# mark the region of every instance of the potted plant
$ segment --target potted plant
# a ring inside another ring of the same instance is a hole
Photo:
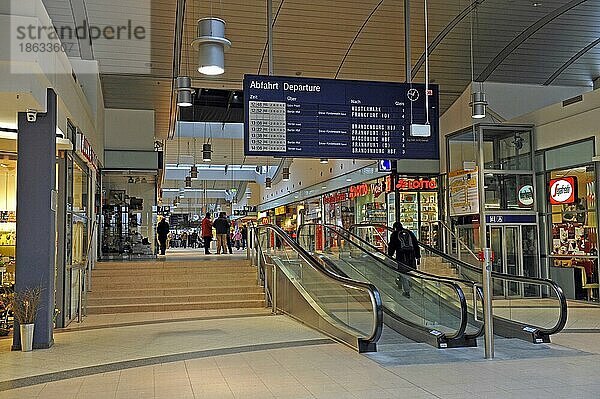
[[[20,338],[22,351],[31,351],[33,348],[34,325],[36,316],[39,309],[42,289],[38,286],[31,288],[27,288],[24,290],[19,292],[15,292],[12,302],[12,309],[15,320],[19,323],[20,329]]]

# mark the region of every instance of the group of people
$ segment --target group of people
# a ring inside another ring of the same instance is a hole
[[[216,235],[216,253],[219,254],[233,253],[233,246],[237,249],[246,249],[248,232],[246,225],[240,226],[231,222],[225,212],[220,212],[219,216],[213,222],[211,219],[211,214],[207,212],[201,224],[201,230],[205,254],[211,254],[210,249],[210,245],[213,238],[213,227]]]
[[[233,254],[233,248],[240,249],[245,249],[247,244],[248,228],[244,225],[239,225],[234,222],[230,221],[225,212],[221,212],[215,220],[211,220],[211,214],[207,212],[201,224],[200,235],[195,231],[189,233],[185,231],[179,234],[179,241],[182,248],[190,248],[203,247],[205,254],[211,254],[210,249],[211,243],[213,239],[213,228],[215,231],[217,244],[216,249],[217,254]],[[157,233],[160,249],[160,254],[165,256],[166,250],[169,246],[170,227],[164,216],[157,225]]]

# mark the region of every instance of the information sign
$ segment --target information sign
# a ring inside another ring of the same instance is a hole
[[[427,94],[424,84],[393,83],[249,75],[244,77],[245,130],[245,155],[292,157],[363,159],[439,159],[438,126],[439,109],[438,89],[437,85],[430,85],[430,90]],[[425,98],[429,103],[429,126],[411,130],[411,124],[426,124]]]

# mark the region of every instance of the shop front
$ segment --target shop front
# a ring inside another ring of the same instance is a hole
[[[325,195],[323,197],[323,203],[324,213],[323,222],[326,224],[330,224],[348,228],[355,223],[355,218],[354,214],[355,212],[354,201],[350,199],[349,193],[349,189],[345,188]]]
[[[412,231],[421,242],[437,247],[439,226],[438,222],[439,218],[438,207],[438,188],[439,186],[437,177],[416,177],[398,176],[395,185],[398,197],[398,220],[402,223],[404,227]]]
[[[112,260],[150,259],[155,257],[157,250],[155,228],[158,221],[156,202],[157,195],[156,176],[156,171],[141,171],[134,173],[130,171],[103,171],[102,198],[102,215],[100,224],[101,238],[101,260]]]
[[[539,161],[549,166],[543,176],[537,177],[544,182],[546,219],[547,257],[549,261],[550,277],[560,284],[568,298],[598,301],[599,248],[597,199],[598,191],[598,176],[597,165],[593,163],[579,164],[577,160],[589,158],[594,154],[584,154],[593,148],[593,142],[589,140],[551,149],[539,154]],[[563,165],[556,164],[562,160]],[[553,169],[552,166],[561,166]]]

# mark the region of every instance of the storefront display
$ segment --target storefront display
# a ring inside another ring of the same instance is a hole
[[[399,220],[404,227],[412,231],[420,241],[433,245],[437,245],[438,233],[438,225],[433,223],[439,219],[438,206],[437,178],[418,178],[399,177],[396,183],[396,187],[399,197]]]
[[[576,291],[575,297],[580,299],[597,298],[598,268],[598,226],[596,188],[596,171],[594,165],[590,165],[564,170],[550,171],[548,178],[547,192],[551,226],[550,256],[554,259],[553,266],[558,267],[568,267],[579,269],[576,274],[581,276],[581,290]],[[589,287],[590,292],[585,292],[586,287]]]
[[[0,269],[1,283],[10,287],[14,286],[15,278],[16,234],[16,171],[17,163],[15,154],[3,154],[3,159],[0,159]]]
[[[101,225],[101,252],[103,260],[120,259],[135,259],[151,258],[155,256],[156,241],[154,232],[157,221],[156,192],[155,176],[151,174],[129,175],[125,176],[118,173],[105,173],[103,180],[103,199]]]

